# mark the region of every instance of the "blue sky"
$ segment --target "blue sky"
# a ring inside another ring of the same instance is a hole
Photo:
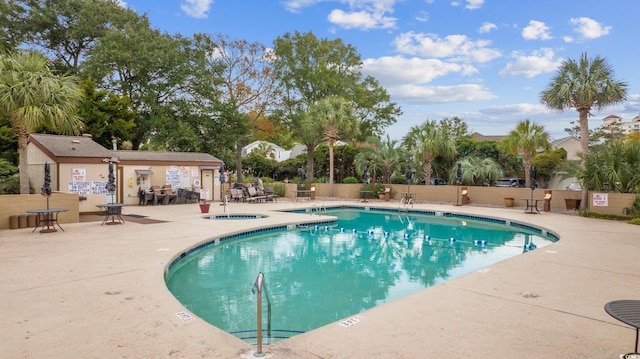
[[[120,0],[124,6],[149,17],[152,26],[162,31],[190,36],[194,33],[227,34],[233,39],[243,39],[272,47],[274,39],[287,33],[312,31],[319,38],[339,38],[358,49],[364,64],[363,72],[376,78],[405,113],[387,131],[393,139],[400,139],[412,127],[430,119],[458,116],[467,122],[471,130],[487,135],[506,135],[518,121],[529,119],[544,126],[553,139],[567,136],[563,130],[579,117],[575,110],[560,112],[550,111],[539,103],[539,96],[564,58],[578,59],[582,53],[606,57],[615,70],[616,78],[629,84],[628,101],[600,112],[593,111],[589,127],[601,126],[603,117],[614,114],[628,121],[640,113],[640,74],[638,70],[637,24],[633,20],[640,12],[640,1],[628,0],[384,0]]]

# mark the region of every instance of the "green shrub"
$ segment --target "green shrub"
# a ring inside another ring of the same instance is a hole
[[[20,180],[18,175],[13,175],[15,176],[12,176],[0,179],[0,194],[20,194]]]
[[[361,182],[355,177],[351,176],[349,177],[344,178],[343,183],[348,184],[356,184]]]
[[[580,212],[580,215],[584,217],[602,219],[610,220],[614,220],[627,221],[631,219],[629,216],[610,214],[606,214],[591,212],[587,210],[585,211]]]
[[[406,178],[403,176],[393,175],[390,179],[391,184],[406,184],[407,182]]]
[[[273,188],[274,192],[274,194],[280,197],[284,197],[286,193],[286,188],[284,184],[274,184]]]
[[[635,197],[630,207],[625,207],[624,209],[624,213],[629,216],[634,217],[640,217],[640,197]]]
[[[628,223],[630,224],[639,225],[640,225],[640,217],[639,217],[631,219]]]
[[[363,192],[364,194],[363,198],[378,198],[379,194],[379,193],[384,192],[385,187],[384,186],[384,185],[380,183],[376,183],[375,186],[370,183],[361,187],[360,191],[369,191],[367,192]]]

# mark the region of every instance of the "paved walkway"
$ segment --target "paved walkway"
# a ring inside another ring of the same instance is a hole
[[[635,330],[610,317],[602,308],[606,302],[618,299],[640,299],[640,226],[555,213],[527,215],[516,209],[430,204],[416,204],[414,208],[464,212],[514,219],[551,229],[562,237],[558,242],[361,313],[362,322],[346,328],[335,323],[266,347],[267,358],[614,358],[634,350]],[[167,290],[163,280],[165,265],[180,251],[213,236],[284,221],[302,222],[311,219],[309,214],[282,214],[270,210],[310,207],[311,203],[282,200],[278,203],[231,204],[231,213],[266,213],[268,218],[233,222],[202,220],[197,205],[125,207],[123,213],[141,215],[168,222],[149,224],[100,225],[99,221],[64,225],[65,232],[41,234],[28,229],[0,230],[0,358],[252,358],[255,349],[199,319],[185,322],[176,313],[186,311]],[[324,201],[320,198],[315,204],[363,204],[358,202]],[[397,202],[374,202],[365,205],[398,207]],[[223,207],[214,202],[211,213],[223,213]]]

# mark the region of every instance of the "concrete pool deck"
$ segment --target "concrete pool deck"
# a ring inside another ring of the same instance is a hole
[[[640,226],[557,213],[525,214],[518,208],[495,208],[419,203],[413,208],[466,213],[517,220],[549,229],[561,236],[559,242],[490,266],[361,313],[359,323],[346,327],[334,323],[263,348],[267,358],[615,358],[634,350],[635,329],[612,318],[602,309],[607,302],[620,299],[640,299]],[[135,206],[124,207],[123,214],[135,214],[166,222],[149,224],[128,222],[123,225],[100,225],[100,221],[63,225],[65,231],[41,234],[30,229],[0,230],[0,358],[254,358],[255,348],[197,318],[187,322],[176,314],[188,311],[168,292],[163,279],[164,268],[173,256],[195,244],[211,237],[275,223],[308,221],[311,215],[271,212],[280,209],[308,208],[313,205],[365,205],[359,202],[318,200],[311,202],[292,202],[284,199],[277,203],[232,203],[230,212],[268,214],[268,218],[230,221],[202,219],[197,205]],[[366,205],[398,208],[398,202],[372,201]],[[223,206],[212,203],[211,214],[223,214]]]

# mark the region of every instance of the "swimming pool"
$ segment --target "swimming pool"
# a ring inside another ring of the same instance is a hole
[[[281,226],[277,229],[253,231],[250,235],[234,235],[217,239],[186,252],[168,266],[165,276],[167,287],[185,307],[209,323],[249,341],[255,336],[256,318],[256,299],[250,290],[258,273],[263,272],[272,305],[272,338],[265,338],[266,342],[272,342],[340,320],[447,280],[536,248],[545,246],[557,240],[557,236],[527,225],[503,220],[452,213],[345,208],[337,208],[326,211],[339,219],[303,226]]]

